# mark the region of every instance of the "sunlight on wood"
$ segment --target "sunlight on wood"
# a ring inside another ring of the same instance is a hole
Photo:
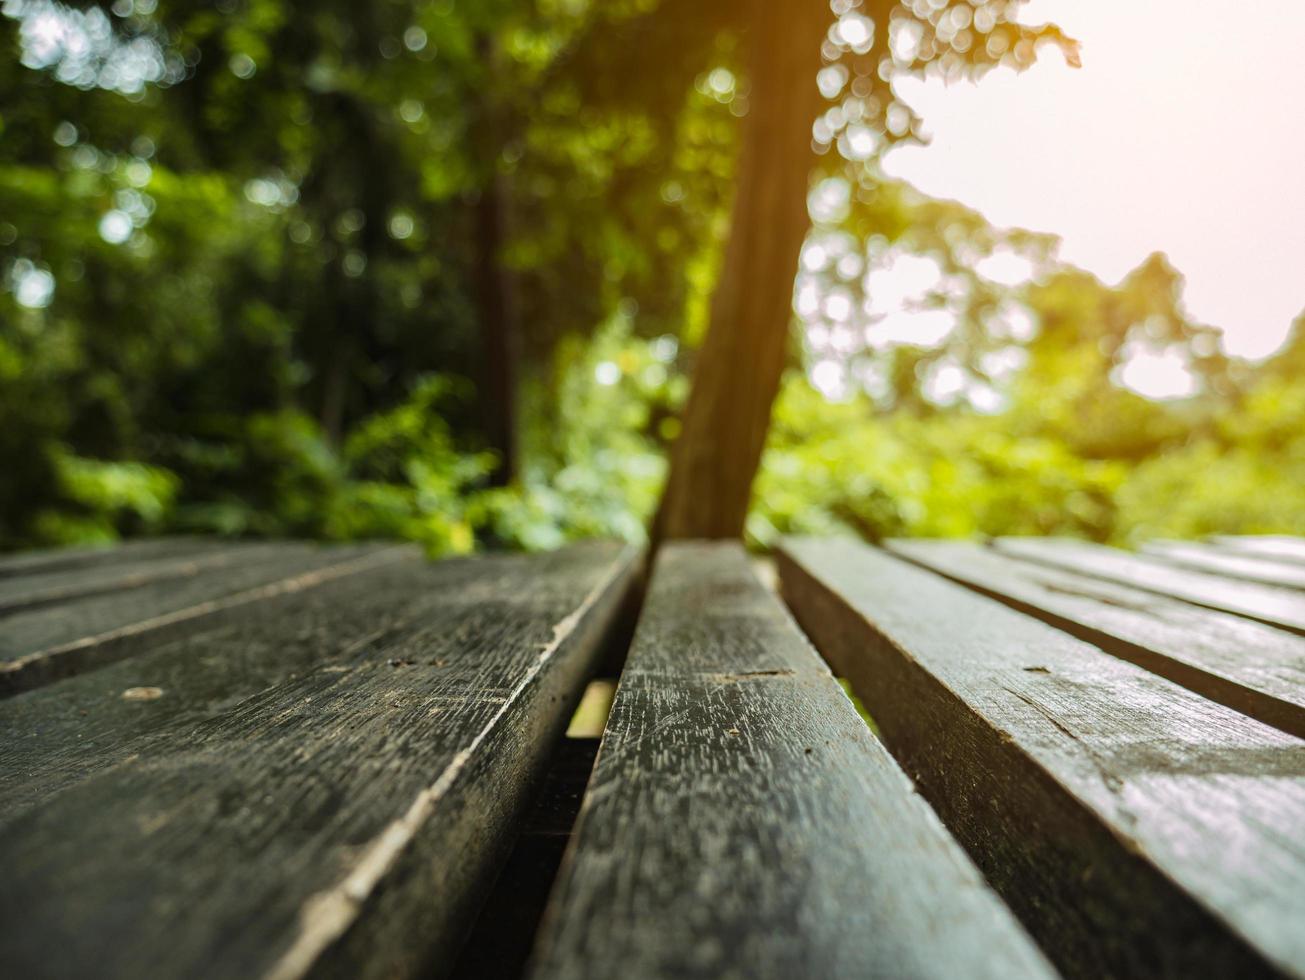
[[[566,733],[567,738],[597,738],[602,736],[616,690],[616,681],[609,679],[597,679],[589,683],[571,720]]]

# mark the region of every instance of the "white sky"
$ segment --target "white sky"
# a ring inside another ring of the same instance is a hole
[[[1206,0],[1031,0],[1024,21],[1054,21],[1082,42],[1082,69],[1070,70],[1053,48],[1023,76],[998,70],[976,85],[913,84],[900,91],[921,113],[934,139],[927,148],[904,147],[889,154],[885,169],[934,196],[953,198],[978,209],[996,224],[1056,233],[1064,239],[1061,256],[1113,283],[1153,251],[1164,251],[1187,280],[1186,303],[1195,318],[1225,329],[1229,352],[1254,357],[1266,355],[1282,342],[1293,318],[1305,308],[1305,61],[1295,53],[1305,32],[1305,0],[1267,0],[1243,6]]]

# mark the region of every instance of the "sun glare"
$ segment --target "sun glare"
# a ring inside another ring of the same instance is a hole
[[[940,80],[903,83],[900,94],[919,110],[933,136],[932,145],[892,150],[885,169],[935,196],[958,199],[998,223],[1062,235],[1062,257],[1114,283],[1153,251],[1163,251],[1186,277],[1185,300],[1194,317],[1224,330],[1228,353],[1249,357],[1265,357],[1281,344],[1294,317],[1305,307],[1305,185],[1298,172],[1305,150],[1305,121],[1296,104],[1305,86],[1305,63],[1293,50],[1305,27],[1305,6],[1293,0],[1274,0],[1241,13],[1211,0],[1153,0],[1141,4],[1115,0],[1032,0],[1022,18],[1028,22],[1054,21],[1082,42],[1082,68],[1074,71],[1051,49],[1023,76],[1001,68],[977,84],[946,85]]]
[[[1113,377],[1117,383],[1141,395],[1155,399],[1166,399],[1190,397],[1198,393],[1199,386],[1184,356],[1177,350],[1161,348],[1145,347],[1128,351],[1124,361],[1116,370]]]

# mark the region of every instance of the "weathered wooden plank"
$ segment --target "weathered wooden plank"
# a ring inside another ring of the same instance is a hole
[[[273,600],[247,603],[236,616],[192,619],[180,637],[161,630],[140,635],[132,657],[0,702],[0,826],[75,784],[129,760],[152,757],[196,727],[215,722],[247,698],[310,671],[347,671],[360,651],[405,628],[439,601],[427,590],[420,552],[403,548],[387,563],[354,563],[352,573],[321,579],[313,586],[279,593]]]
[[[172,557],[195,553],[227,545],[228,541],[216,538],[177,537],[134,540],[97,546],[18,552],[0,555],[0,578],[44,573],[66,569],[89,567],[98,564],[109,564],[152,557]]]
[[[197,547],[178,555],[152,555],[136,559],[125,556],[120,561],[67,570],[62,569],[0,579],[0,618],[18,611],[65,603],[80,598],[129,590],[156,583],[171,583],[238,563],[250,563],[307,547],[299,544],[275,543],[227,543],[203,548]]]
[[[1177,541],[1154,541],[1144,544],[1142,550],[1147,554],[1172,564],[1229,578],[1239,579],[1282,588],[1305,589],[1305,567],[1261,556],[1237,554],[1214,546],[1197,543]]]
[[[969,542],[902,539],[886,542],[889,550],[1080,638],[1203,695],[1289,733],[1305,738],[1305,638],[1241,618],[1092,578],[1017,560]]]
[[[778,602],[753,576],[741,547],[733,544],[675,544],[661,551],[567,859],[540,932],[532,977],[976,977],[1046,976],[1050,969],[868,729]]]
[[[542,756],[562,729],[635,571],[635,554],[615,545],[592,545],[538,558],[512,556],[415,566],[413,587],[427,596],[427,607],[319,669],[279,682],[196,726],[178,725],[171,743],[70,786],[7,824],[0,843],[6,885],[0,891],[0,976],[95,974],[102,977],[208,977],[395,976],[445,964],[508,848]]]
[[[62,605],[16,612],[0,620],[0,698],[133,655],[144,635],[182,636],[199,622],[244,614],[250,604],[315,585],[323,581],[415,555],[414,546],[374,545],[322,546],[303,544],[282,544],[271,550],[260,550],[247,561],[176,580],[165,580],[117,594],[85,597]]]
[[[1060,968],[1074,976],[1206,977],[1305,974],[1305,744],[940,577],[855,542],[798,540],[786,543],[779,560],[784,594],[819,648],[852,683],[896,756]]]
[[[1294,591],[1234,580],[1194,571],[1176,568],[1156,560],[1087,542],[1060,538],[996,538],[991,543],[998,551],[1023,560],[1036,562],[1175,598],[1189,603],[1239,615],[1298,633],[1305,633],[1305,598]]]
[[[1247,535],[1243,536],[1214,536],[1208,539],[1211,544],[1238,553],[1244,553],[1297,564],[1305,564],[1305,538],[1282,535]]]

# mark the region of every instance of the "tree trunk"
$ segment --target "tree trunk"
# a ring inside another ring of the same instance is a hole
[[[744,122],[732,222],[721,277],[714,292],[709,329],[697,359],[680,435],[672,449],[670,473],[653,528],[654,541],[675,538],[731,538],[740,537],[788,349],[792,311],[792,291],[800,248],[808,229],[807,194],[812,165],[811,127],[821,102],[814,78],[821,65],[821,42],[833,18],[825,0],[754,0],[749,24],[750,56],[749,110]]]
[[[476,205],[477,301],[484,353],[482,399],[484,422],[488,444],[497,453],[498,461],[491,478],[494,485],[503,486],[513,482],[518,474],[517,377],[518,348],[510,272],[502,267],[502,252],[505,236],[505,195],[501,176],[491,176]]]
[[[329,445],[338,449],[343,443],[345,390],[347,383],[348,361],[344,348],[345,340],[339,339],[332,351],[323,386],[320,421],[326,440]]]
[[[482,33],[477,39],[477,48],[490,73],[479,107],[477,149],[483,182],[475,207],[476,301],[481,332],[483,357],[480,400],[487,442],[499,457],[490,481],[497,486],[506,486],[517,479],[519,466],[517,396],[518,341],[512,275],[503,265],[503,251],[507,237],[509,191],[504,176],[498,172],[498,159],[508,129],[504,109],[494,90],[495,75],[500,69],[499,54],[491,36]]]

